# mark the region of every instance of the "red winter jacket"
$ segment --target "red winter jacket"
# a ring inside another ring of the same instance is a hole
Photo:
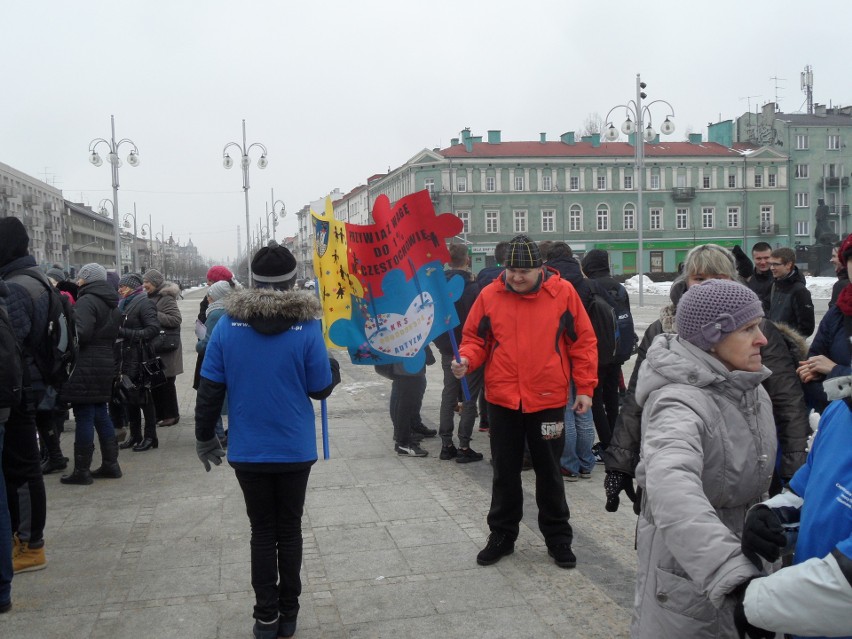
[[[527,294],[518,294],[506,288],[505,273],[482,290],[471,310],[464,327],[460,355],[468,359],[471,371],[485,364],[486,399],[491,403],[515,410],[522,406],[523,412],[530,413],[566,405],[569,397],[569,379],[573,377],[577,394],[592,395],[597,382],[597,346],[595,334],[587,314],[573,286],[561,278],[556,270],[546,267],[544,280],[538,290]]]

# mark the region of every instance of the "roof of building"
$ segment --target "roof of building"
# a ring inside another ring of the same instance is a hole
[[[852,119],[849,115],[837,114],[827,114],[823,115],[811,114],[798,114],[776,113],[774,117],[778,120],[785,121],[797,126],[852,126]]]
[[[596,147],[590,142],[581,141],[571,144],[560,141],[546,142],[532,141],[492,143],[478,142],[472,143],[472,151],[468,152],[463,142],[440,150],[439,153],[446,158],[501,158],[524,157],[575,157],[579,158],[594,157],[608,158],[613,157],[633,158],[635,153],[634,146],[626,142],[601,143]],[[688,142],[660,142],[645,144],[645,157],[693,157],[697,156],[728,157],[739,157],[738,152],[717,143],[709,142],[692,143]]]

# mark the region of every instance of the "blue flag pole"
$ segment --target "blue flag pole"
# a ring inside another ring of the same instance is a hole
[[[330,450],[328,426],[328,416],[327,403],[326,399],[320,400],[321,406],[321,431],[322,435],[323,457],[324,461],[330,459]],[[314,291],[322,306],[322,298],[319,291],[319,277],[317,277],[317,285],[314,290]]]
[[[412,269],[413,276],[418,293],[421,299],[421,304],[425,306],[422,290],[414,263],[412,259],[408,257],[408,261]],[[460,363],[460,356],[456,338],[454,334],[454,328],[449,328],[448,333],[455,358],[457,363]],[[470,393],[466,378],[462,376],[461,381],[462,389],[465,401],[471,401]]]

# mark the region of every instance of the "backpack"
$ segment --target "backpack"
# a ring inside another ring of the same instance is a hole
[[[607,365],[613,363],[623,364],[634,354],[638,340],[635,331],[633,318],[629,308],[629,297],[623,286],[619,285],[617,290],[609,290],[597,281],[589,279],[587,283],[591,294],[587,310],[598,341],[598,365]]]
[[[22,382],[22,366],[21,355],[12,325],[5,309],[0,306],[0,359],[3,363],[2,374],[0,374],[0,408],[5,408],[16,406],[20,403]]]
[[[6,281],[25,276],[41,286],[17,279],[17,283],[25,287],[35,303],[42,293],[42,288],[48,291],[49,299],[46,330],[43,336],[31,337],[26,345],[36,367],[41,375],[45,385],[58,389],[69,379],[76,363],[79,351],[79,345],[73,308],[67,298],[56,289],[39,273],[30,269],[20,270]]]

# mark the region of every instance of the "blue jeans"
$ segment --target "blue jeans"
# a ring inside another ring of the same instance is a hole
[[[0,422],[0,605],[4,605],[11,601],[11,584],[13,575],[12,552],[12,534],[10,513],[8,507],[7,497],[4,478],[2,470],[2,454],[5,435],[5,425],[6,417],[4,416]]]
[[[94,433],[96,429],[100,440],[115,437],[115,431],[109,415],[107,402],[93,404],[72,404],[76,424],[75,433],[75,446],[87,446],[94,444]]]
[[[563,468],[574,473],[582,471],[591,472],[596,462],[592,449],[595,437],[595,431],[592,411],[588,410],[583,414],[576,414],[571,408],[576,398],[576,389],[572,382],[569,402],[565,412],[565,444],[560,463]]]

